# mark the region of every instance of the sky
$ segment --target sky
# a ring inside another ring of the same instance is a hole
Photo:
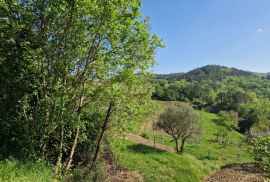
[[[257,72],[270,72],[270,0],[142,0],[142,6],[141,10],[143,14],[150,17],[151,32],[155,33],[161,37],[166,47],[158,50],[156,57],[158,65],[152,70],[156,73],[170,73],[185,72],[195,68],[211,64],[221,65],[246,70]]]

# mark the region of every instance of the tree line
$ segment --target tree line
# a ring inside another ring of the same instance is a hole
[[[269,102],[270,94],[270,82],[269,80],[254,76],[231,76],[221,80],[213,80],[193,81],[189,82],[185,80],[179,80],[171,83],[163,79],[151,80],[155,87],[152,97],[153,99],[167,101],[180,101],[192,103],[195,108],[200,109],[205,109],[211,112],[218,113],[221,111],[232,111],[237,112],[238,116],[239,126],[240,131],[243,132],[249,131],[252,127],[261,128],[269,123],[270,119],[270,100]]]

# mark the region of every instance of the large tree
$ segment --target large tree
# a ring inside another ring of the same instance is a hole
[[[184,146],[186,141],[190,139],[195,138],[200,135],[201,127],[200,122],[199,115],[192,107],[186,104],[182,104],[179,106],[170,106],[166,108],[164,112],[160,115],[158,122],[153,126],[156,128],[161,129],[171,136],[175,142],[176,146],[176,151],[181,154],[184,150]],[[179,146],[179,142],[180,140],[180,144]]]
[[[156,49],[161,46],[161,42],[156,35],[150,35],[148,19],[141,15],[139,8],[141,4],[140,0],[44,0],[39,1],[25,0],[14,0],[6,1],[0,0],[0,7],[0,124],[0,138],[2,154],[8,154],[12,149],[30,157],[41,157],[54,164],[56,172],[69,170],[76,155],[76,163],[84,163],[88,166],[91,161],[96,162],[102,140],[112,121],[122,126],[126,124],[112,115],[120,115],[124,113],[136,113],[138,106],[143,104],[145,98],[149,98],[150,89],[145,84],[149,75],[147,70],[155,64],[154,57]],[[77,152],[77,147],[91,153],[83,156]]]

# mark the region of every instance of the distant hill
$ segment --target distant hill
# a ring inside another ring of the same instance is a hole
[[[193,81],[193,80],[197,81],[208,80],[206,79],[215,80],[220,80],[225,78],[229,76],[254,76],[259,74],[260,73],[255,74],[251,72],[237,69],[235,68],[231,68],[223,66],[215,65],[209,65],[198,68],[197,68],[186,73],[182,73],[162,74],[156,74],[156,79],[165,79],[171,82],[174,81],[182,79],[184,79],[188,81]]]

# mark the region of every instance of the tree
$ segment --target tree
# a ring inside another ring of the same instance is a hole
[[[82,163],[86,166],[97,161],[103,139],[112,124],[117,122],[123,129],[129,120],[122,120],[113,116],[120,115],[133,116],[150,96],[151,89],[146,85],[150,75],[148,71],[155,63],[155,53],[158,47],[162,47],[161,40],[155,35],[149,33],[149,21],[140,12],[141,1],[137,0],[126,1],[122,0],[62,0],[34,1],[13,0],[9,1],[0,1],[0,104],[0,134],[1,150],[3,154],[7,154],[13,150],[24,157],[41,158],[54,165],[56,175],[68,171],[72,165]],[[78,147],[91,154],[84,154],[86,157],[81,157],[78,151]]]
[[[171,136],[175,142],[176,146],[176,151],[181,154],[184,150],[184,146],[186,141],[190,139],[194,139],[199,136],[201,129],[199,114],[190,106],[186,104],[182,104],[178,107],[174,106],[170,106],[165,109],[164,113],[161,114],[157,123],[155,123],[154,127],[157,128],[164,130],[167,134],[171,135]],[[181,143],[179,146],[179,139]]]

